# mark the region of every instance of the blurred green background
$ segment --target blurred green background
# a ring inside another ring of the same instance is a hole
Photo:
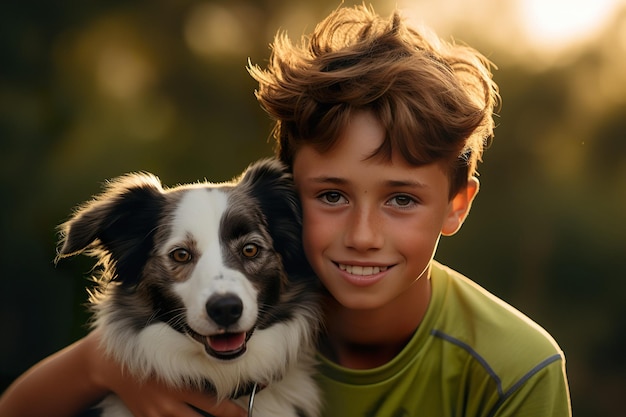
[[[0,6],[0,214],[1,227],[0,326],[0,389],[32,364],[85,334],[85,288],[92,261],[82,256],[55,266],[56,226],[67,218],[74,206],[98,192],[103,181],[130,171],[152,171],[168,185],[205,179],[218,181],[230,179],[259,157],[271,155],[270,123],[253,96],[255,85],[244,69],[248,58],[263,67],[269,54],[268,44],[277,28],[286,29],[293,39],[307,32],[339,2],[292,0],[225,1],[166,0],[134,1],[111,0],[83,2],[13,1]],[[471,44],[499,65],[495,75],[503,98],[495,140],[480,169],[482,190],[470,217],[457,237],[443,239],[437,258],[462,272],[532,317],[554,335],[566,352],[575,416],[624,416],[623,395],[626,391],[626,90],[626,6],[619,0],[567,2],[561,0],[391,1],[371,1],[380,14],[389,14],[396,3],[411,20],[431,27],[443,37]]]

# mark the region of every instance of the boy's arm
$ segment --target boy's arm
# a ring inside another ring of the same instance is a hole
[[[99,349],[98,335],[93,332],[88,336],[37,364],[16,380],[0,397],[0,415],[4,417],[38,417],[44,415],[50,417],[73,416],[93,405],[112,391],[116,392],[135,416],[154,417],[178,416],[183,417],[197,417],[199,414],[186,404],[191,404],[216,416],[226,417],[245,416],[245,411],[230,401],[225,401],[217,404],[212,396],[197,392],[172,391],[156,381],[137,382],[123,373],[121,367],[110,359]]]
[[[0,414],[7,417],[50,416],[68,416],[73,415],[85,409],[106,395],[108,391],[105,387],[97,383],[89,372],[89,350],[94,342],[88,337],[73,344],[38,363],[21,376],[5,391],[0,399]]]
[[[550,364],[525,381],[520,381],[519,386],[507,393],[504,393],[504,397],[497,407],[488,415],[496,417],[533,417],[537,416],[572,417],[571,403],[564,359],[561,359]]]

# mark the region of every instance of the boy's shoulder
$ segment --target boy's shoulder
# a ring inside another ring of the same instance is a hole
[[[505,379],[509,376],[515,380],[520,376],[563,359],[563,353],[553,337],[542,327],[518,310],[489,292],[468,278],[453,270],[433,261],[431,276],[433,288],[433,306],[437,313],[433,321],[432,334],[444,341],[463,349],[494,373]]]

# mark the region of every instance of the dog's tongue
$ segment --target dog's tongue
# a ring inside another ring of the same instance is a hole
[[[244,332],[240,333],[230,333],[208,337],[208,344],[214,351],[222,353],[223,352],[231,352],[236,351],[242,348],[245,343],[245,338],[246,336]]]

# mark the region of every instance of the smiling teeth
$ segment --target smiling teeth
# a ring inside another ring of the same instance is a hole
[[[339,264],[339,268],[344,271],[348,272],[349,274],[362,276],[378,274],[378,273],[386,271],[389,268],[385,266],[361,266],[351,265]]]

